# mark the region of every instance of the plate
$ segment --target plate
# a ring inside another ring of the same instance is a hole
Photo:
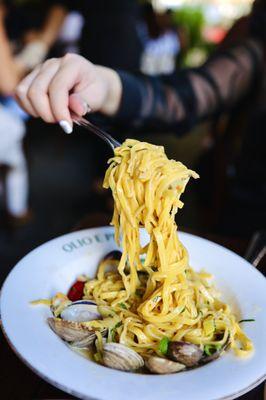
[[[216,361],[196,369],[171,375],[145,375],[122,372],[104,367],[86,359],[72,351],[48,327],[46,320],[50,315],[49,307],[42,306],[32,306],[28,302],[41,298],[49,298],[59,291],[66,292],[79,274],[95,275],[97,265],[102,256],[117,247],[114,241],[113,229],[109,227],[101,227],[71,233],[52,240],[34,250],[22,259],[9,274],[3,286],[1,294],[1,304],[2,328],[11,346],[18,356],[37,374],[50,383],[66,392],[83,399],[112,400],[158,400],[167,400],[177,398],[184,400],[200,400],[233,399],[250,390],[265,379],[266,371],[266,342],[265,338],[266,326],[266,280],[252,265],[234,253],[218,245],[204,239],[185,233],[180,233],[180,238],[189,251],[191,265],[197,270],[204,269],[214,274],[216,284],[223,294],[223,298],[230,303],[240,319],[247,318],[255,318],[255,322],[244,323],[244,330],[253,341],[256,349],[253,355],[246,359],[239,359],[229,352]],[[148,238],[143,230],[141,238],[143,244],[147,242]]]

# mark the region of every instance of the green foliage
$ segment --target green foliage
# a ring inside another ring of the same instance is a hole
[[[173,12],[173,21],[176,26],[184,29],[188,35],[189,39],[189,47],[197,47],[202,44],[202,29],[205,23],[204,13],[200,7],[195,7],[185,6]]]

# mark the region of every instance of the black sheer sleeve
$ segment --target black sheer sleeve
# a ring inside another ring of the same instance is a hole
[[[123,91],[120,108],[116,118],[127,123],[143,126],[148,125],[168,127],[175,129],[179,132],[186,131],[198,121],[230,108],[248,92],[260,70],[263,58],[260,42],[250,39],[228,50],[214,55],[200,68],[179,71],[166,78],[153,78],[141,75],[131,75],[124,72],[119,72],[122,81]]]

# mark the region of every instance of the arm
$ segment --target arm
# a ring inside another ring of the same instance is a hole
[[[30,70],[32,69],[42,62],[46,57],[49,50],[55,42],[62,26],[67,13],[67,10],[62,6],[58,4],[51,7],[46,19],[43,27],[40,31],[35,34],[34,39],[29,42],[17,56],[16,59],[17,63],[25,69]]]
[[[19,100],[28,113],[41,117],[48,122],[67,121],[71,129],[72,123],[69,108],[81,116],[87,112],[86,103],[93,110],[115,118],[128,124],[146,125],[151,122],[160,123],[162,127],[169,126],[179,130],[183,123],[190,126],[198,120],[211,115],[233,105],[248,91],[259,68],[262,60],[262,52],[259,42],[248,41],[233,48],[229,51],[215,55],[204,65],[200,69],[188,70],[172,75],[169,79],[152,78],[145,76],[136,76],[121,72],[116,72],[108,68],[93,65],[82,57],[75,55],[67,55],[61,59],[50,60],[34,71],[19,85],[17,93]]]
[[[234,105],[245,95],[252,85],[256,75],[260,70],[262,62],[262,49],[259,42],[249,40],[225,52],[221,52],[210,58],[202,67],[191,70],[184,70],[166,79],[133,76],[125,73],[119,73],[122,83],[122,96],[120,107],[117,112],[117,119],[134,122],[142,126],[151,122],[155,125],[170,126],[175,129],[188,128],[197,121],[228,109]]]
[[[67,11],[63,6],[59,5],[55,5],[53,6],[52,6],[49,12],[45,22],[43,28],[40,33],[40,40],[44,42],[49,48],[54,44],[57,38],[64,21],[65,18],[67,14]]]

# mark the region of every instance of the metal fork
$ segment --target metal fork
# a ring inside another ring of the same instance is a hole
[[[86,119],[77,115],[73,113],[71,113],[71,117],[74,123],[78,125],[83,127],[91,132],[92,132],[98,136],[106,142],[107,142],[114,152],[114,148],[121,146],[121,143],[119,142],[115,139],[109,134],[96,126]]]

